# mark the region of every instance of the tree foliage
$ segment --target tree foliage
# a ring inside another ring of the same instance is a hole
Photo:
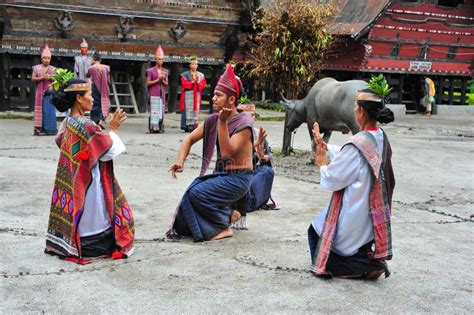
[[[277,0],[271,2],[270,6],[264,10],[258,9],[252,20],[255,33],[252,39],[250,55],[254,58],[246,64],[249,76],[265,82],[271,82],[273,88],[285,91],[290,98],[295,98],[300,89],[304,89],[313,83],[316,79],[326,53],[332,43],[332,36],[328,29],[328,22],[334,12],[331,6],[299,0]]]

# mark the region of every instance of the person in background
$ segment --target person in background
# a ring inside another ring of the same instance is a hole
[[[424,95],[421,103],[425,108],[424,116],[431,116],[432,114],[432,108],[434,105],[435,101],[434,96],[436,92],[434,83],[431,79],[427,77],[423,77],[423,93]]]
[[[89,67],[92,65],[92,59],[88,54],[88,44],[85,39],[84,37],[80,45],[80,50],[81,54],[79,56],[75,56],[74,74],[77,79],[86,80],[88,81],[87,75]]]
[[[203,73],[197,71],[198,65],[198,61],[196,56],[192,56],[190,59],[190,70],[182,73],[181,76],[181,82],[182,88],[180,100],[181,122],[181,129],[187,132],[192,132],[198,125],[199,112],[201,106],[202,92],[206,86],[206,80]]]
[[[47,135],[53,135],[57,133],[56,111],[50,100],[50,85],[53,81],[49,76],[55,73],[55,67],[50,65],[52,55],[48,45],[46,44],[41,54],[41,61],[42,63],[33,67],[32,76],[32,80],[36,85],[35,103],[34,112],[34,131],[33,135],[37,136],[43,133]]]
[[[101,63],[101,58],[100,54],[96,51],[93,55],[93,64],[88,70],[87,77],[90,77],[92,80],[92,92],[94,101],[93,102],[93,107],[90,114],[92,120],[96,123],[103,128],[105,127],[105,120],[109,114],[110,108],[110,101],[109,97],[110,93],[109,85],[110,81],[110,66]]]
[[[146,71],[147,77],[146,85],[147,84],[149,100],[149,116],[148,133],[164,133],[164,118],[166,98],[166,89],[168,85],[168,70],[163,67],[164,59],[164,52],[161,46],[158,46],[155,53],[156,66],[150,68]]]

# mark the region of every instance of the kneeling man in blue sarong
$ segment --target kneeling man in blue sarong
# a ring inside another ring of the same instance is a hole
[[[217,107],[218,113],[212,114],[191,133],[184,139],[176,161],[169,168],[173,178],[184,169],[184,163],[193,144],[203,138],[203,155],[200,176],[193,181],[186,191],[177,209],[171,229],[167,233],[167,237],[192,236],[195,241],[217,240],[223,238],[232,236],[231,222],[238,220],[240,214],[229,207],[245,196],[250,188],[253,174],[252,152],[253,148],[253,122],[250,116],[244,113],[238,113],[236,107],[241,91],[240,80],[235,76],[232,66],[227,65],[226,70],[220,78],[214,91],[213,104]],[[213,174],[204,175],[210,163],[215,147],[217,147],[217,160]]]

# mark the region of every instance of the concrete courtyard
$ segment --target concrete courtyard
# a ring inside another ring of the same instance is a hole
[[[194,313],[200,314],[251,313],[263,314],[310,313],[472,313],[474,309],[473,283],[474,161],[474,116],[469,112],[445,110],[430,118],[419,115],[405,115],[403,111],[396,109],[396,121],[384,127],[392,144],[394,169],[397,183],[395,188],[392,223],[394,258],[388,263],[393,275],[375,281],[319,279],[309,273],[310,260],[306,233],[309,223],[328,203],[331,195],[319,187],[319,173],[315,167],[305,165],[309,140],[305,125],[296,132],[293,144],[298,154],[284,158],[277,156],[275,163],[276,176],[272,195],[282,207],[279,211],[258,211],[248,215],[249,231],[236,231],[233,238],[213,242],[193,243],[190,239],[174,242],[164,238],[174,210],[187,186],[199,172],[201,144],[195,146],[177,181],[173,181],[167,169],[176,157],[180,143],[185,135],[178,127],[180,115],[166,114],[166,134],[145,135],[146,116],[130,117],[119,133],[128,150],[114,162],[116,175],[128,200],[133,208],[136,222],[136,253],[127,260],[98,260],[84,267],[43,254],[49,210],[49,205],[59,152],[52,137],[32,137],[33,121],[20,119],[0,119],[0,285],[0,313],[65,314],[139,313],[144,314]],[[256,122],[268,130],[269,140],[276,152],[281,145],[283,122]],[[347,136],[335,132],[330,143],[343,144]]]

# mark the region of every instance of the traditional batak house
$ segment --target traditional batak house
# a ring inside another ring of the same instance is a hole
[[[389,79],[395,90],[390,96],[393,103],[405,104],[408,111],[416,111],[416,105],[422,95],[421,81],[423,76],[429,76],[434,82],[437,90],[435,98],[437,104],[446,104],[465,105],[474,71],[474,7],[472,1],[468,0],[383,1],[379,0],[335,0],[339,11],[336,15],[332,27],[333,33],[344,40],[324,63],[325,74],[341,79],[362,78],[367,80],[372,73],[384,73]]]
[[[81,41],[84,37],[89,45],[89,54],[98,51],[102,57],[103,63],[110,65],[112,74],[111,95],[112,106],[120,106],[131,112],[146,112],[146,69],[153,64],[153,53],[158,45],[162,46],[165,53],[165,67],[170,70],[168,110],[173,111],[177,109],[177,101],[181,90],[179,76],[188,67],[189,57],[194,55],[198,57],[200,71],[204,73],[209,84],[203,94],[205,100],[209,101],[209,96],[226,59],[230,59],[238,44],[238,34],[242,24],[249,24],[249,1],[199,0],[180,1],[152,0],[117,0],[109,1],[87,0],[2,0],[0,4],[0,110],[15,110],[32,111],[34,102],[34,89],[31,79],[31,67],[39,63],[41,50],[47,42],[52,52],[52,65],[73,70],[74,56],[79,54]]]
[[[420,0],[414,1],[392,0],[322,0],[324,4],[332,3],[336,12],[329,26],[335,40],[322,69],[322,76],[330,76],[340,80],[359,79],[369,80],[372,73],[384,73],[394,88],[390,96],[392,103],[406,104],[407,110],[415,112],[421,96],[421,81],[423,76],[428,76],[434,81],[437,91],[435,98],[437,104],[467,104],[467,94],[472,83],[474,67],[474,0]],[[233,58],[243,62],[249,57],[244,55],[239,48]],[[266,10],[272,1],[262,0],[262,5]],[[321,0],[306,0],[310,2],[321,2]],[[278,93],[267,93],[276,97]]]

